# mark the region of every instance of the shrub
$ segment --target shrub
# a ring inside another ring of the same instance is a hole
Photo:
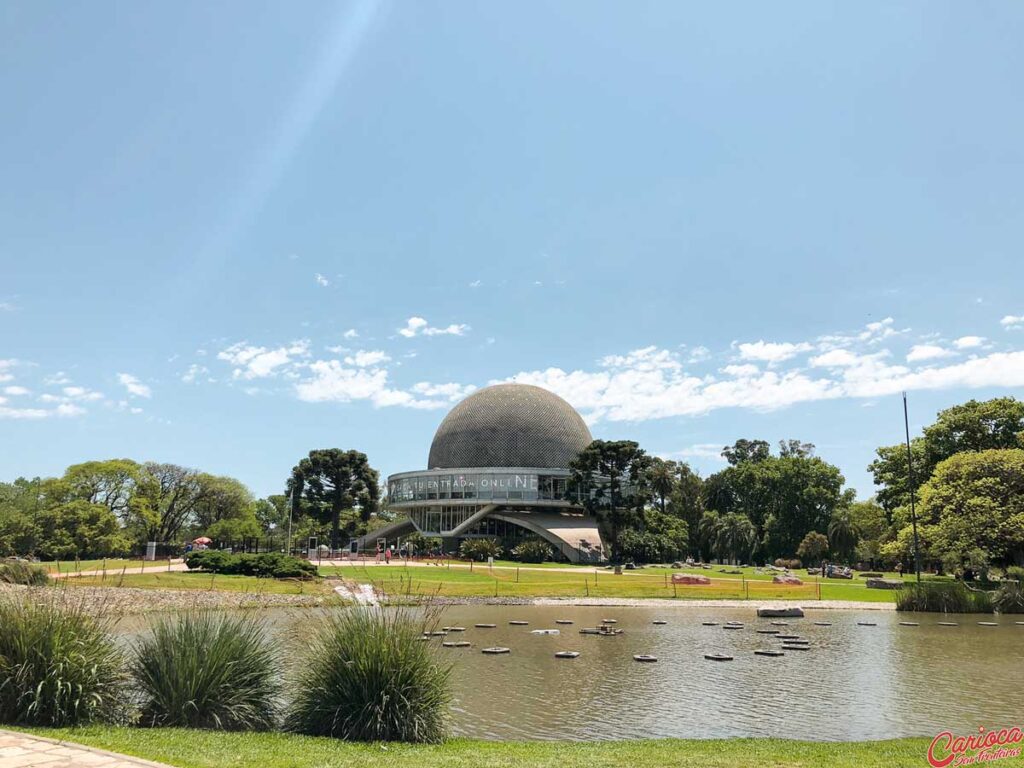
[[[275,647],[266,638],[262,623],[250,617],[199,612],[157,621],[150,634],[136,644],[131,670],[142,697],[140,724],[149,727],[179,727],[230,730],[263,730],[274,726],[279,687]]]
[[[9,596],[0,599],[0,722],[39,726],[65,727],[95,722],[121,722],[126,714],[124,690],[127,680],[124,670],[123,657],[112,639],[106,621],[88,614],[80,604],[68,602],[66,595],[62,593],[41,600],[36,596],[21,599]]]
[[[798,569],[802,567],[802,561],[799,559],[792,559],[778,558],[773,562],[776,567],[792,570]]]
[[[962,582],[923,582],[908,584],[899,590],[896,597],[898,611],[914,611],[960,613],[991,613],[994,608],[992,598],[987,592],[969,590]]]
[[[478,538],[476,539],[466,539],[462,541],[459,551],[460,555],[464,558],[480,562],[484,562],[490,557],[498,558],[501,554],[502,550],[500,546],[496,540],[488,538]]]
[[[1018,583],[1004,583],[996,593],[993,599],[993,607],[1001,614],[1017,614],[1024,613],[1024,588]]]
[[[206,550],[189,553],[185,559],[187,567],[192,570],[200,570],[228,575],[246,575],[261,578],[282,578],[313,579],[317,574],[316,566],[305,560],[281,553],[237,554],[214,550]]]
[[[527,563],[542,563],[552,558],[553,552],[551,546],[546,542],[540,539],[529,539],[522,542],[512,549],[511,553],[516,560]]]
[[[33,586],[42,586],[49,582],[49,577],[45,569],[39,566],[17,560],[0,561],[0,583],[15,584]]]
[[[360,741],[440,742],[446,733],[448,708],[451,699],[450,682],[451,667],[439,664],[427,643],[420,642],[425,624],[403,609],[352,608],[328,617],[310,639],[308,656],[299,669],[295,686],[297,693],[286,721],[286,728],[303,733]]]
[[[1016,581],[1019,583],[1024,584],[1024,567],[1018,566],[1008,566],[1005,570],[1005,578]]]

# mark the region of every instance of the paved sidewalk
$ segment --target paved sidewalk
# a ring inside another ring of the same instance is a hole
[[[63,742],[0,729],[0,768],[33,768],[38,765],[48,768],[171,768],[163,764],[104,751],[68,742]]]

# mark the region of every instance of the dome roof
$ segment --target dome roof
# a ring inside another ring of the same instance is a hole
[[[584,421],[568,402],[551,392],[536,386],[520,384],[499,384],[482,389],[459,402],[448,414],[437,429],[430,449],[428,468],[510,467],[567,468],[572,459],[593,440]]]

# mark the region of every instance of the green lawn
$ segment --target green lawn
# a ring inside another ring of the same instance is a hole
[[[104,578],[97,576],[68,579],[66,583],[73,587],[81,586],[132,587],[147,589],[213,590],[240,592],[283,594],[311,594],[328,593],[328,585],[315,581],[263,579],[250,576],[220,575],[176,571],[121,575],[117,573],[110,573]]]
[[[494,742],[455,740],[434,747],[399,744],[355,744],[329,739],[274,733],[232,733],[189,730],[91,727],[80,729],[36,729],[31,732],[52,738],[64,739],[185,768],[223,768],[227,766],[257,766],[264,768],[354,768],[377,764],[405,768],[480,768],[617,768],[624,765],[677,767],[738,768],[865,768],[927,765],[925,755],[929,740],[924,738],[852,743],[817,743],[768,739],[619,741],[615,742]],[[1010,759],[999,763],[1019,765],[1023,761]]]
[[[801,586],[774,585],[769,578],[744,579],[708,571],[701,572],[713,579],[711,586],[673,586],[669,569],[646,569],[615,575],[609,571],[579,568],[570,572],[548,569],[489,567],[475,564],[473,569],[457,566],[408,566],[394,565],[364,567],[356,565],[320,568],[321,573],[328,576],[338,575],[375,585],[390,594],[437,594],[443,597],[594,597],[709,599],[748,599],[755,600],[788,599],[815,600],[819,598],[819,585],[811,579]],[[831,600],[893,602],[894,592],[866,589],[863,583],[825,581],[820,586],[820,599]]]

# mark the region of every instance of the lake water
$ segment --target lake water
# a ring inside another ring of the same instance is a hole
[[[488,606],[476,605],[447,607],[441,623],[467,629],[446,639],[471,641],[471,648],[441,648],[442,637],[431,641],[442,658],[453,662],[456,697],[453,726],[458,735],[488,739],[562,739],[585,740],[667,737],[695,738],[765,736],[818,740],[857,740],[930,735],[948,729],[963,733],[982,725],[987,728],[1024,724],[1024,627],[1014,623],[1024,617],[918,614],[877,611],[811,611],[802,619],[757,619],[754,608]],[[809,651],[787,651],[784,657],[757,657],[755,649],[778,649],[783,642],[755,630],[774,629],[809,640]],[[315,611],[280,611],[267,614],[276,628],[292,633],[316,622]],[[578,634],[581,627],[594,627],[609,617],[624,634],[604,638]],[[509,655],[483,655],[480,649],[489,646],[509,646]],[[706,652],[734,655],[734,661],[716,662],[703,659]],[[561,650],[579,651],[580,657],[566,661],[553,657]],[[560,629],[559,636],[533,636],[531,629]],[[658,663],[637,663],[633,654],[654,654]],[[744,622],[742,630],[722,629],[726,621]],[[474,629],[475,623],[496,623],[493,629]],[[555,619],[572,619],[572,626],[556,626]],[[530,626],[510,626],[509,620],[527,620]],[[998,627],[978,626],[977,621],[998,621]],[[957,627],[938,626],[937,621],[958,621]],[[915,627],[899,626],[901,620],[921,623]],[[830,621],[832,626],[814,626],[814,621]],[[786,621],[788,626],[771,626],[771,621]],[[874,622],[878,626],[858,626],[858,621]],[[719,626],[701,626],[707,620],[719,622]]]

